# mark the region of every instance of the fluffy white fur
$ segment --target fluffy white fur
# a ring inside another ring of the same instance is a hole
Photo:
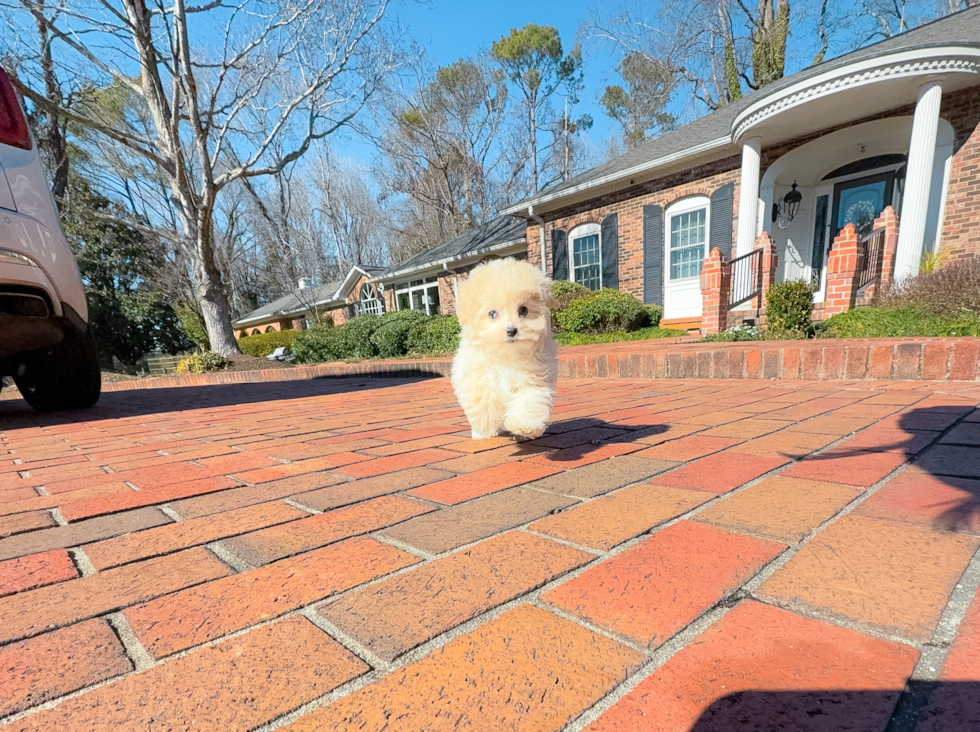
[[[467,280],[459,285],[457,310],[461,328],[460,344],[452,364],[452,386],[471,426],[473,439],[493,437],[504,431],[523,438],[536,438],[544,432],[549,422],[554,401],[557,378],[557,347],[551,332],[550,308],[556,304],[551,292],[551,280],[532,265],[512,259],[501,259],[482,264],[472,270]]]

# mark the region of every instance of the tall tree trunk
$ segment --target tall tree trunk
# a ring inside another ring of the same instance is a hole
[[[60,123],[59,116],[50,111],[45,111],[43,118],[43,123],[38,131],[41,139],[39,142],[44,154],[51,179],[52,195],[59,204],[63,200],[67,188],[69,165],[65,141],[64,128]],[[56,75],[51,45],[52,39],[47,26],[43,20],[35,16],[40,45],[40,64],[45,86],[45,97],[59,107],[64,104],[61,88]],[[42,14],[46,11],[42,3],[37,12]]]
[[[532,180],[534,193],[539,192],[538,146],[537,148],[536,110],[535,97],[531,96],[528,100],[529,104],[530,141],[532,164]]]
[[[186,246],[191,249],[191,259],[195,288],[201,313],[212,351],[226,357],[230,357],[240,353],[231,323],[231,311],[221,273],[214,256],[213,225],[210,210],[189,211],[183,222],[187,235]]]
[[[783,77],[785,66],[785,53],[789,24],[790,9],[788,0],[779,0],[774,11],[772,0],[760,0],[758,15],[755,21],[755,28],[752,39],[753,78],[755,87],[759,89]]]

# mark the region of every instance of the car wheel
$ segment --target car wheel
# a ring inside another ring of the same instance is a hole
[[[95,342],[91,335],[68,331],[61,343],[51,348],[32,354],[26,359],[20,373],[14,376],[14,380],[24,399],[35,409],[43,412],[91,407],[98,401],[101,391],[101,371]]]

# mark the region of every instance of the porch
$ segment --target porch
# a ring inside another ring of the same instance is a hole
[[[826,266],[820,277],[814,305],[814,320],[823,320],[863,304],[869,304],[876,290],[885,290],[894,279],[899,239],[899,221],[894,209],[889,205],[873,222],[868,233],[861,237],[854,223],[848,223],[833,240],[826,254]],[[751,251],[727,261],[719,248],[714,248],[703,262],[700,280],[702,307],[700,330],[702,334],[716,333],[749,322],[761,325],[766,324],[766,295],[781,273],[778,248],[770,234],[764,231],[756,240]]]

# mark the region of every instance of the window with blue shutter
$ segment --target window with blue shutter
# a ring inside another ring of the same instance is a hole
[[[663,211],[662,207],[654,205],[643,206],[643,261],[644,283],[644,303],[663,305],[663,266],[664,254]]]
[[[602,287],[618,289],[619,276],[618,214],[612,214],[603,219],[601,224],[602,276]]]
[[[729,183],[714,191],[710,198],[710,235],[708,253],[717,246],[720,250],[725,261],[729,261],[732,257],[733,229],[733,201],[734,183]]]

